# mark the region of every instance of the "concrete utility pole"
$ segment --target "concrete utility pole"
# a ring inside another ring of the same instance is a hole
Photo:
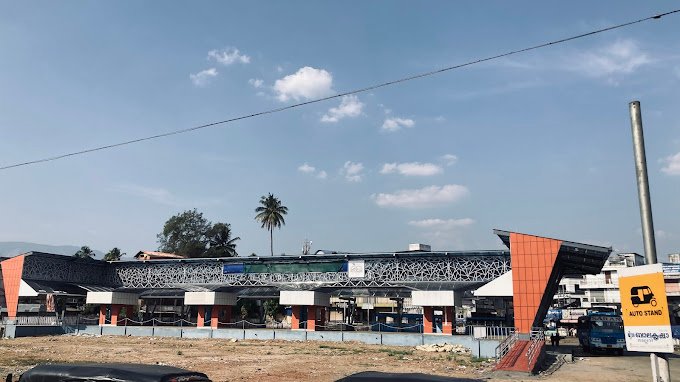
[[[657,258],[654,231],[646,159],[643,130],[642,125],[641,110],[639,101],[634,101],[629,104],[631,121],[637,182],[640,210],[645,256],[647,264],[653,264],[657,263]],[[650,353],[653,381],[656,382],[670,382],[670,373],[668,357],[665,353]]]

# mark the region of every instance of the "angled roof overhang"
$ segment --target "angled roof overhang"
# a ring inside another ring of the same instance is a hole
[[[596,274],[600,272],[606,261],[612,251],[612,247],[604,247],[562,240],[556,261],[555,268],[559,267],[560,271],[562,275],[575,275]],[[512,232],[502,230],[494,229],[494,234],[496,234],[509,249],[510,247],[510,235]]]

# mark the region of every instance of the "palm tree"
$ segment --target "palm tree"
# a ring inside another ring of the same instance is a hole
[[[270,193],[266,196],[262,196],[260,200],[260,206],[255,209],[257,213],[255,219],[262,223],[261,227],[270,231],[270,246],[271,254],[273,257],[273,228],[279,228],[285,224],[284,215],[286,215],[288,211],[287,207],[282,205],[280,200]]]
[[[236,241],[241,239],[238,237],[232,238],[232,236],[230,224],[220,223],[215,223],[209,230],[207,234],[209,242],[209,248],[202,257],[234,257],[238,256],[236,249]]]
[[[73,256],[77,258],[86,259],[91,259],[94,257],[95,253],[87,246],[82,246],[81,249],[76,252]]]
[[[120,249],[116,247],[112,248],[108,253],[106,253],[103,259],[105,261],[120,261],[122,256],[126,254],[125,253],[121,253]]]

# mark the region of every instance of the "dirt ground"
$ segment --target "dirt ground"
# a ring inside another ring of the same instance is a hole
[[[0,378],[11,372],[17,375],[38,363],[55,362],[108,362],[155,363],[175,366],[206,373],[214,382],[231,381],[332,381],[357,372],[369,371],[424,373],[434,375],[476,378],[492,367],[492,362],[471,359],[470,355],[434,353],[417,351],[413,348],[366,345],[354,343],[268,341],[235,341],[216,339],[193,339],[105,336],[101,337],[64,335],[58,336],[9,339],[0,341]]]
[[[510,375],[492,371],[493,361],[473,359],[468,355],[424,352],[413,348],[370,345],[355,343],[265,341],[236,341],[213,339],[206,340],[192,339],[134,337],[104,337],[64,335],[0,340],[0,379],[10,372],[16,375],[39,363],[54,362],[109,362],[158,363],[204,372],[215,382],[228,381],[332,381],[362,371],[413,373],[464,378],[472,380],[515,381],[519,380],[568,382],[646,381],[650,380],[648,356],[634,353],[619,357],[606,355],[581,355],[575,345],[567,343],[558,349],[562,353],[576,352],[575,362],[565,364],[549,376]],[[680,357],[672,355],[671,364],[672,376],[680,372]]]

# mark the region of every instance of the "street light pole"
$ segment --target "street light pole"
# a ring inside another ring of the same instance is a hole
[[[646,261],[648,265],[658,263],[657,258],[654,231],[646,159],[640,103],[639,101],[633,101],[629,105],[635,162],[636,174],[644,248]],[[668,356],[664,353],[650,353],[650,359],[652,370],[653,382],[670,382],[670,372],[668,360]]]

